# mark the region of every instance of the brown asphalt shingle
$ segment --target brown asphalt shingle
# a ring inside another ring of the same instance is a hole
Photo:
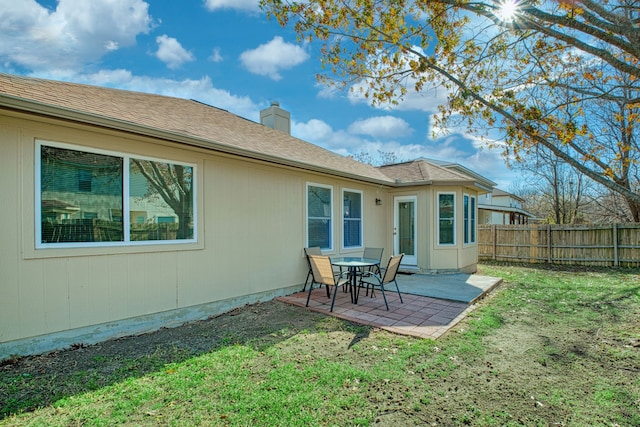
[[[440,182],[457,183],[463,184],[473,182],[472,178],[457,172],[434,164],[422,159],[412,161],[379,167],[383,173],[399,183],[418,183],[431,182],[436,183]]]
[[[78,114],[86,121],[105,122],[115,130],[133,126],[137,132],[155,136],[159,134],[166,139],[182,143],[197,143],[211,149],[332,174],[393,186],[397,183],[414,183],[427,184],[434,183],[469,184],[474,182],[474,178],[453,170],[422,159],[377,168],[340,155],[289,135],[215,107],[197,101],[146,93],[4,74],[0,73],[0,108],[14,108],[29,112],[41,105],[54,108],[46,113],[56,117],[68,117],[67,113]],[[16,106],[15,100],[28,101],[28,105]]]
[[[178,137],[193,137],[211,144],[212,149],[223,151],[239,152],[250,157],[280,159],[284,163],[325,170],[342,176],[346,174],[359,177],[363,180],[393,184],[391,180],[376,168],[337,154],[307,142],[225,111],[196,101],[152,94],[3,74],[0,73],[0,107],[7,104],[2,99],[8,96],[90,115],[140,126],[158,131],[171,133]]]

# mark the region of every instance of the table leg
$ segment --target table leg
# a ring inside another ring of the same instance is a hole
[[[355,267],[354,266],[351,272],[351,282],[350,286],[352,291],[351,298],[352,296],[352,301],[353,305],[358,303],[359,289],[357,286],[357,268]]]

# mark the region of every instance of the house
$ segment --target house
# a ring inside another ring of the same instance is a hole
[[[523,199],[515,195],[496,188],[491,192],[480,195],[478,201],[478,208],[479,224],[526,224],[533,220],[534,216],[522,208]]]
[[[387,198],[393,205],[390,214],[392,226],[392,247],[394,253],[404,253],[405,270],[436,271],[452,270],[475,273],[477,260],[476,234],[477,218],[477,196],[491,190],[493,182],[484,178],[470,176],[451,169],[442,167],[426,159],[418,159],[413,161],[380,167],[379,170],[394,180],[394,186],[387,190]]]
[[[0,216],[5,229],[0,244],[0,360],[14,354],[30,354],[173,326],[300,290],[306,275],[305,246],[320,246],[327,255],[360,254],[365,246],[385,248],[383,263],[394,253],[405,252],[403,269],[418,271],[475,271],[477,262],[476,231],[478,197],[490,191],[494,183],[468,171],[443,167],[423,159],[377,168],[352,160],[288,135],[289,116],[276,103],[263,111],[261,124],[193,100],[10,75],[0,74],[0,176],[4,185]]]

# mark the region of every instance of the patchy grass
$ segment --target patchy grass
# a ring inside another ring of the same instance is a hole
[[[436,341],[406,337],[354,324],[275,301],[249,306],[215,318],[157,332],[44,355],[7,360],[0,367],[0,426],[204,425],[208,426],[409,425],[536,426],[559,425],[640,426],[640,276],[638,270],[545,268],[484,264],[479,274],[503,277],[505,282],[449,333]]]

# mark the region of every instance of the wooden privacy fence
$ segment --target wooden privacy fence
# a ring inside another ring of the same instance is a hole
[[[631,224],[613,224],[577,226],[536,224],[518,225],[478,225],[478,260],[491,260],[536,263],[570,264],[598,266],[640,267],[640,223]]]

